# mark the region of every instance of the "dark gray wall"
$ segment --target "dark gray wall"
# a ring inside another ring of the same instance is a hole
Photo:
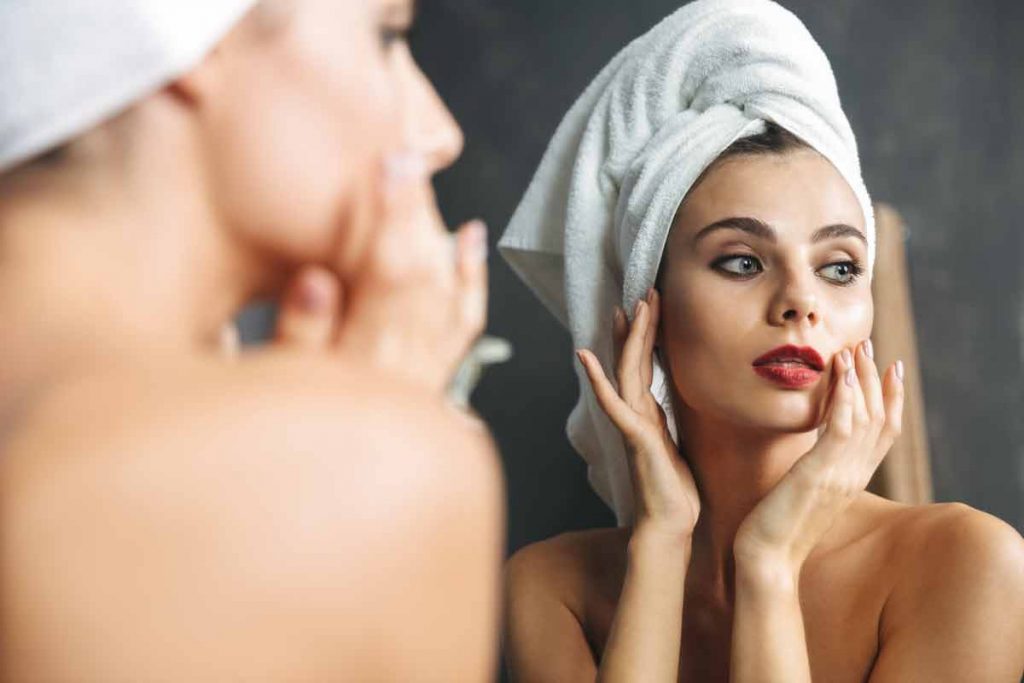
[[[866,180],[875,198],[897,206],[911,230],[908,245],[937,499],[964,501],[1024,529],[1024,302],[1021,271],[1024,237],[1019,221],[1024,212],[1024,3],[1014,0],[788,0],[783,3],[803,19],[832,60],[844,105],[859,138]],[[465,129],[468,144],[461,161],[436,182],[441,204],[452,224],[478,215],[490,223],[492,246],[506,224],[561,117],[593,75],[625,44],[681,4],[666,0],[423,0],[413,45],[419,60]],[[513,361],[486,374],[473,402],[493,428],[504,458],[509,483],[509,549],[570,529],[612,524],[612,516],[588,489],[582,464],[564,438],[564,422],[576,395],[569,338],[497,256],[492,257],[490,332],[511,339],[517,351]],[[250,332],[267,322],[259,311],[249,314]]]

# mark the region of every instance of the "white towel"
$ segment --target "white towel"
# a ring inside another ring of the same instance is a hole
[[[771,0],[698,0],[684,6],[622,50],[583,93],[560,124],[527,191],[498,245],[507,261],[571,333],[574,345],[593,350],[610,376],[612,369],[611,316],[616,303],[630,312],[654,282],[668,231],[680,203],[701,172],[735,140],[764,131],[764,121],[772,121],[798,136],[827,158],[849,183],[864,211],[869,243],[869,273],[874,260],[874,221],[871,203],[862,179],[855,138],[841,107],[835,80],[827,57],[798,18]],[[568,439],[588,463],[588,479],[600,497],[614,510],[621,525],[632,522],[632,494],[622,438],[599,406],[581,365],[576,363],[581,395],[567,423]],[[657,362],[652,390],[674,426],[665,374]]]
[[[0,0],[0,171],[6,170],[95,126],[194,66],[253,4],[255,0]]]

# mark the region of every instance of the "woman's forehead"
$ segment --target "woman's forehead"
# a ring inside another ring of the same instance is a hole
[[[816,230],[824,225],[847,224],[864,231],[865,223],[863,213],[855,194],[843,177],[827,159],[812,150],[800,150],[779,154],[747,155],[727,159],[714,166],[690,192],[680,207],[672,231],[694,237],[706,226],[729,217],[751,217],[773,226],[780,235],[799,239],[804,232],[807,238]]]

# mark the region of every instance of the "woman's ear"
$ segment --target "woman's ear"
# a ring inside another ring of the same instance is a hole
[[[219,71],[223,70],[223,49],[221,45],[217,45],[206,55],[200,63],[165,86],[166,91],[179,101],[189,106],[196,106],[202,103],[208,94],[215,88],[220,76]]]

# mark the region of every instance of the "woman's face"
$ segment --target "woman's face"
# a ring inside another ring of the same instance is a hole
[[[668,240],[661,272],[662,318],[660,346],[672,378],[680,409],[750,428],[792,432],[813,430],[820,421],[830,383],[832,355],[869,337],[873,318],[873,304],[868,277],[864,217],[853,191],[829,162],[813,150],[802,149],[781,154],[733,156],[711,169],[681,204]],[[777,361],[774,368],[755,368],[754,362],[768,352],[782,346],[813,347],[825,364],[821,374]]]
[[[463,134],[414,60],[403,37],[413,21],[414,0],[269,0],[261,4],[218,48],[217,82],[211,85],[204,145],[209,157],[216,208],[235,239],[287,265],[315,262],[331,265],[344,279],[352,273],[380,215],[380,180],[383,161],[397,151],[422,155],[431,174],[451,164],[461,152]]]

